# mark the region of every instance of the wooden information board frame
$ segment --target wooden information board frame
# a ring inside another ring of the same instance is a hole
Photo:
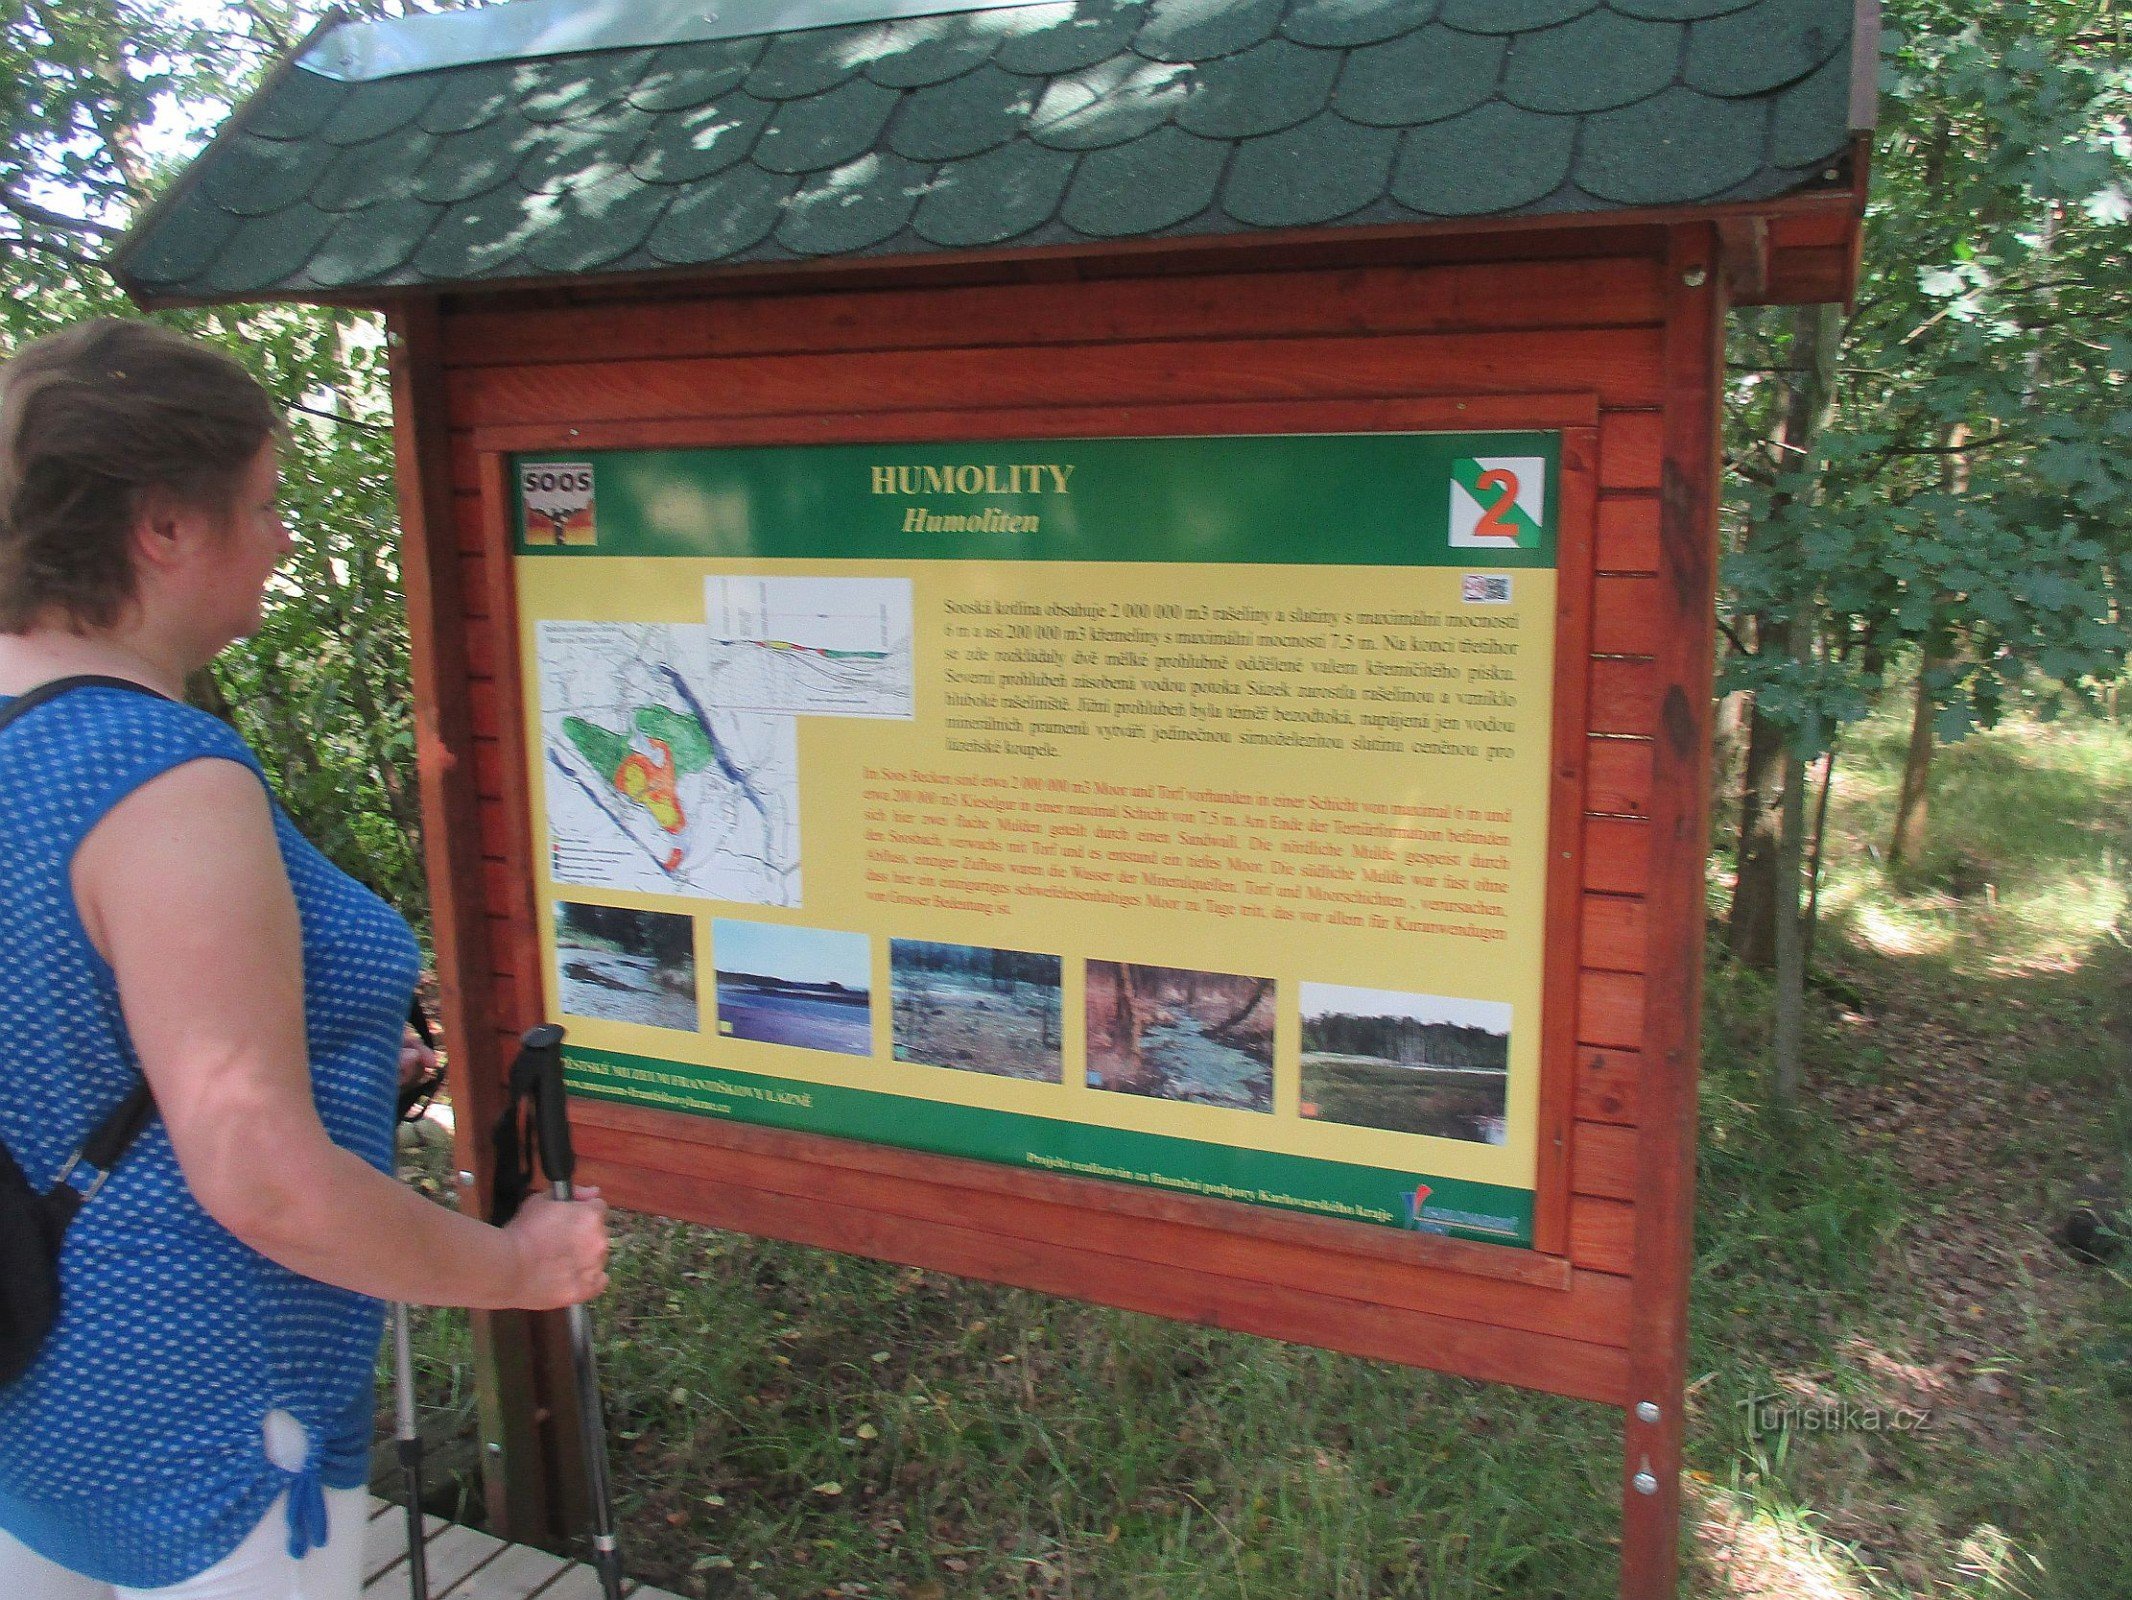
[[[1414,252],[1369,268],[1260,264],[1260,270],[1060,283],[1012,281],[603,303],[540,295],[411,309],[392,316],[406,565],[437,946],[460,1116],[460,1167],[485,1189],[484,1128],[511,1038],[541,1017],[503,465],[513,451],[974,437],[1125,436],[1188,425],[1196,432],[1561,429],[1564,467],[1556,701],[1541,1179],[1532,1252],[621,1106],[578,1105],[583,1174],[626,1206],[1605,1403],[1625,1410],[1623,1593],[1671,1594],[1674,1582],[1692,1165],[1715,537],[1718,348],[1724,299],[1715,226],[1698,223],[1495,241],[1471,260]],[[549,1323],[500,1316],[480,1322],[485,1433],[495,1446],[491,1512],[511,1532],[553,1525],[569,1508],[567,1396]]]

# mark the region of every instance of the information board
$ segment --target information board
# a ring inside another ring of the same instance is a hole
[[[1538,1152],[1560,449],[1554,432],[1143,438],[552,453],[513,457],[515,569],[546,1013],[569,1027],[569,1084],[581,1095],[1529,1247]]]

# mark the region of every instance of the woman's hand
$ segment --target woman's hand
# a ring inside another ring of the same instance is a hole
[[[404,1029],[399,1058],[399,1086],[405,1089],[423,1080],[438,1069],[439,1059],[435,1050],[424,1042],[411,1024]]]
[[[504,1231],[520,1252],[520,1297],[512,1300],[514,1308],[537,1311],[558,1309],[596,1298],[607,1286],[606,1264],[609,1252],[606,1205],[596,1188],[581,1188],[569,1202],[557,1201],[542,1193],[529,1196]]]

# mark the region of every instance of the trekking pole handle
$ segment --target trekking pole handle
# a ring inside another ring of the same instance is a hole
[[[566,1031],[557,1024],[541,1024],[522,1035],[522,1048],[534,1080],[535,1137],[542,1169],[559,1198],[568,1198],[575,1167],[564,1084],[561,1045]]]

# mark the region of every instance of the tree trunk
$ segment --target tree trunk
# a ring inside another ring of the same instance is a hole
[[[1735,958],[1744,965],[1766,972],[1776,961],[1775,931],[1779,873],[1780,807],[1784,778],[1785,737],[1783,731],[1756,706],[1750,718],[1747,753],[1742,772],[1737,854],[1737,874],[1728,927],[1728,944]]]
[[[1892,873],[1914,863],[1925,847],[1928,819],[1930,766],[1935,747],[1934,724],[1936,709],[1929,685],[1929,675],[1940,664],[1929,652],[1920,659],[1918,684],[1913,703],[1912,727],[1898,797],[1888,852],[1888,868]]]
[[[1712,760],[1710,772],[1709,811],[1714,831],[1725,825],[1730,801],[1735,793],[1736,771],[1740,758],[1753,697],[1745,691],[1736,691],[1719,697],[1712,724]]]
[[[1775,1005],[1770,1084],[1773,1103],[1785,1113],[1795,1108],[1799,1095],[1804,1027],[1804,931],[1800,913],[1807,765],[1786,753],[1776,878],[1780,901],[1774,921],[1775,965]]]
[[[1958,651],[1958,642],[1948,629],[1940,626],[1926,633],[1921,647],[1910,737],[1888,851],[1888,870],[1893,873],[1914,864],[1925,848],[1931,763],[1935,744],[1934,726],[1937,708],[1932,687],[1933,677],[1951,663]],[[1970,465],[1961,448],[1969,439],[1968,425],[1957,422],[1947,429],[1943,482],[1949,493],[1960,497],[1970,489]]]
[[[1801,913],[1808,765],[1800,753],[1805,743],[1796,731],[1787,743],[1781,764],[1783,773],[1776,874],[1777,903],[1774,921],[1775,986],[1771,1070],[1771,1098],[1781,1113],[1789,1113],[1797,1105],[1802,1074],[1805,1010],[1806,932]],[[1788,628],[1788,650],[1795,661],[1804,666],[1811,657],[1816,628],[1816,610],[1803,604],[1796,609]]]
[[[1767,717],[1758,702],[1753,708],[1742,780],[1735,891],[1728,927],[1728,943],[1737,960],[1759,970],[1769,970],[1777,960],[1776,930],[1782,887],[1778,845],[1781,829],[1780,806],[1792,737]],[[1833,413],[1835,372],[1843,325],[1840,306],[1812,305],[1793,309],[1792,365],[1796,370],[1775,437],[1780,461],[1792,464],[1816,459],[1818,438]],[[1798,657],[1801,651],[1800,629],[1811,608],[1811,597],[1800,597],[1787,624],[1761,614],[1754,619],[1757,652],[1779,649]],[[1793,500],[1780,494],[1763,523],[1749,533],[1750,544],[1781,524]],[[1796,892],[1790,902],[1796,916]],[[1811,486],[1803,498],[1814,498]],[[1796,870],[1790,881],[1796,891]]]
[[[1773,1102],[1786,1114],[1797,1104],[1802,1073],[1805,1011],[1805,930],[1800,916],[1808,773],[1805,753],[1819,738],[1818,718],[1786,732],[1780,814],[1774,941],[1776,974],[1771,1086]],[[1809,408],[1801,434],[1810,455],[1833,410],[1835,366],[1842,325],[1840,308],[1830,304],[1800,308],[1797,314],[1798,341],[1811,352],[1811,377],[1803,400]],[[1822,606],[1818,593],[1807,593],[1795,600],[1786,630],[1787,655],[1802,672],[1812,665]],[[1809,488],[1808,500],[1819,497]]]
[[[1807,971],[1811,970],[1818,923],[1819,896],[1823,875],[1826,827],[1836,754],[1834,736],[1824,757],[1816,806],[1816,813],[1809,844],[1810,853],[1807,865],[1807,903],[1805,918],[1803,961]]]
[[[1132,966],[1122,962],[1117,964],[1117,980],[1111,1029],[1114,1048],[1132,1063],[1133,1072],[1136,1078],[1141,1068],[1140,1043],[1142,1020],[1137,1003]]]
[[[1247,998],[1228,1018],[1219,1024],[1206,1030],[1209,1036],[1218,1038],[1231,1032],[1246,1020],[1259,1006],[1274,985],[1271,979],[1256,980]]]

